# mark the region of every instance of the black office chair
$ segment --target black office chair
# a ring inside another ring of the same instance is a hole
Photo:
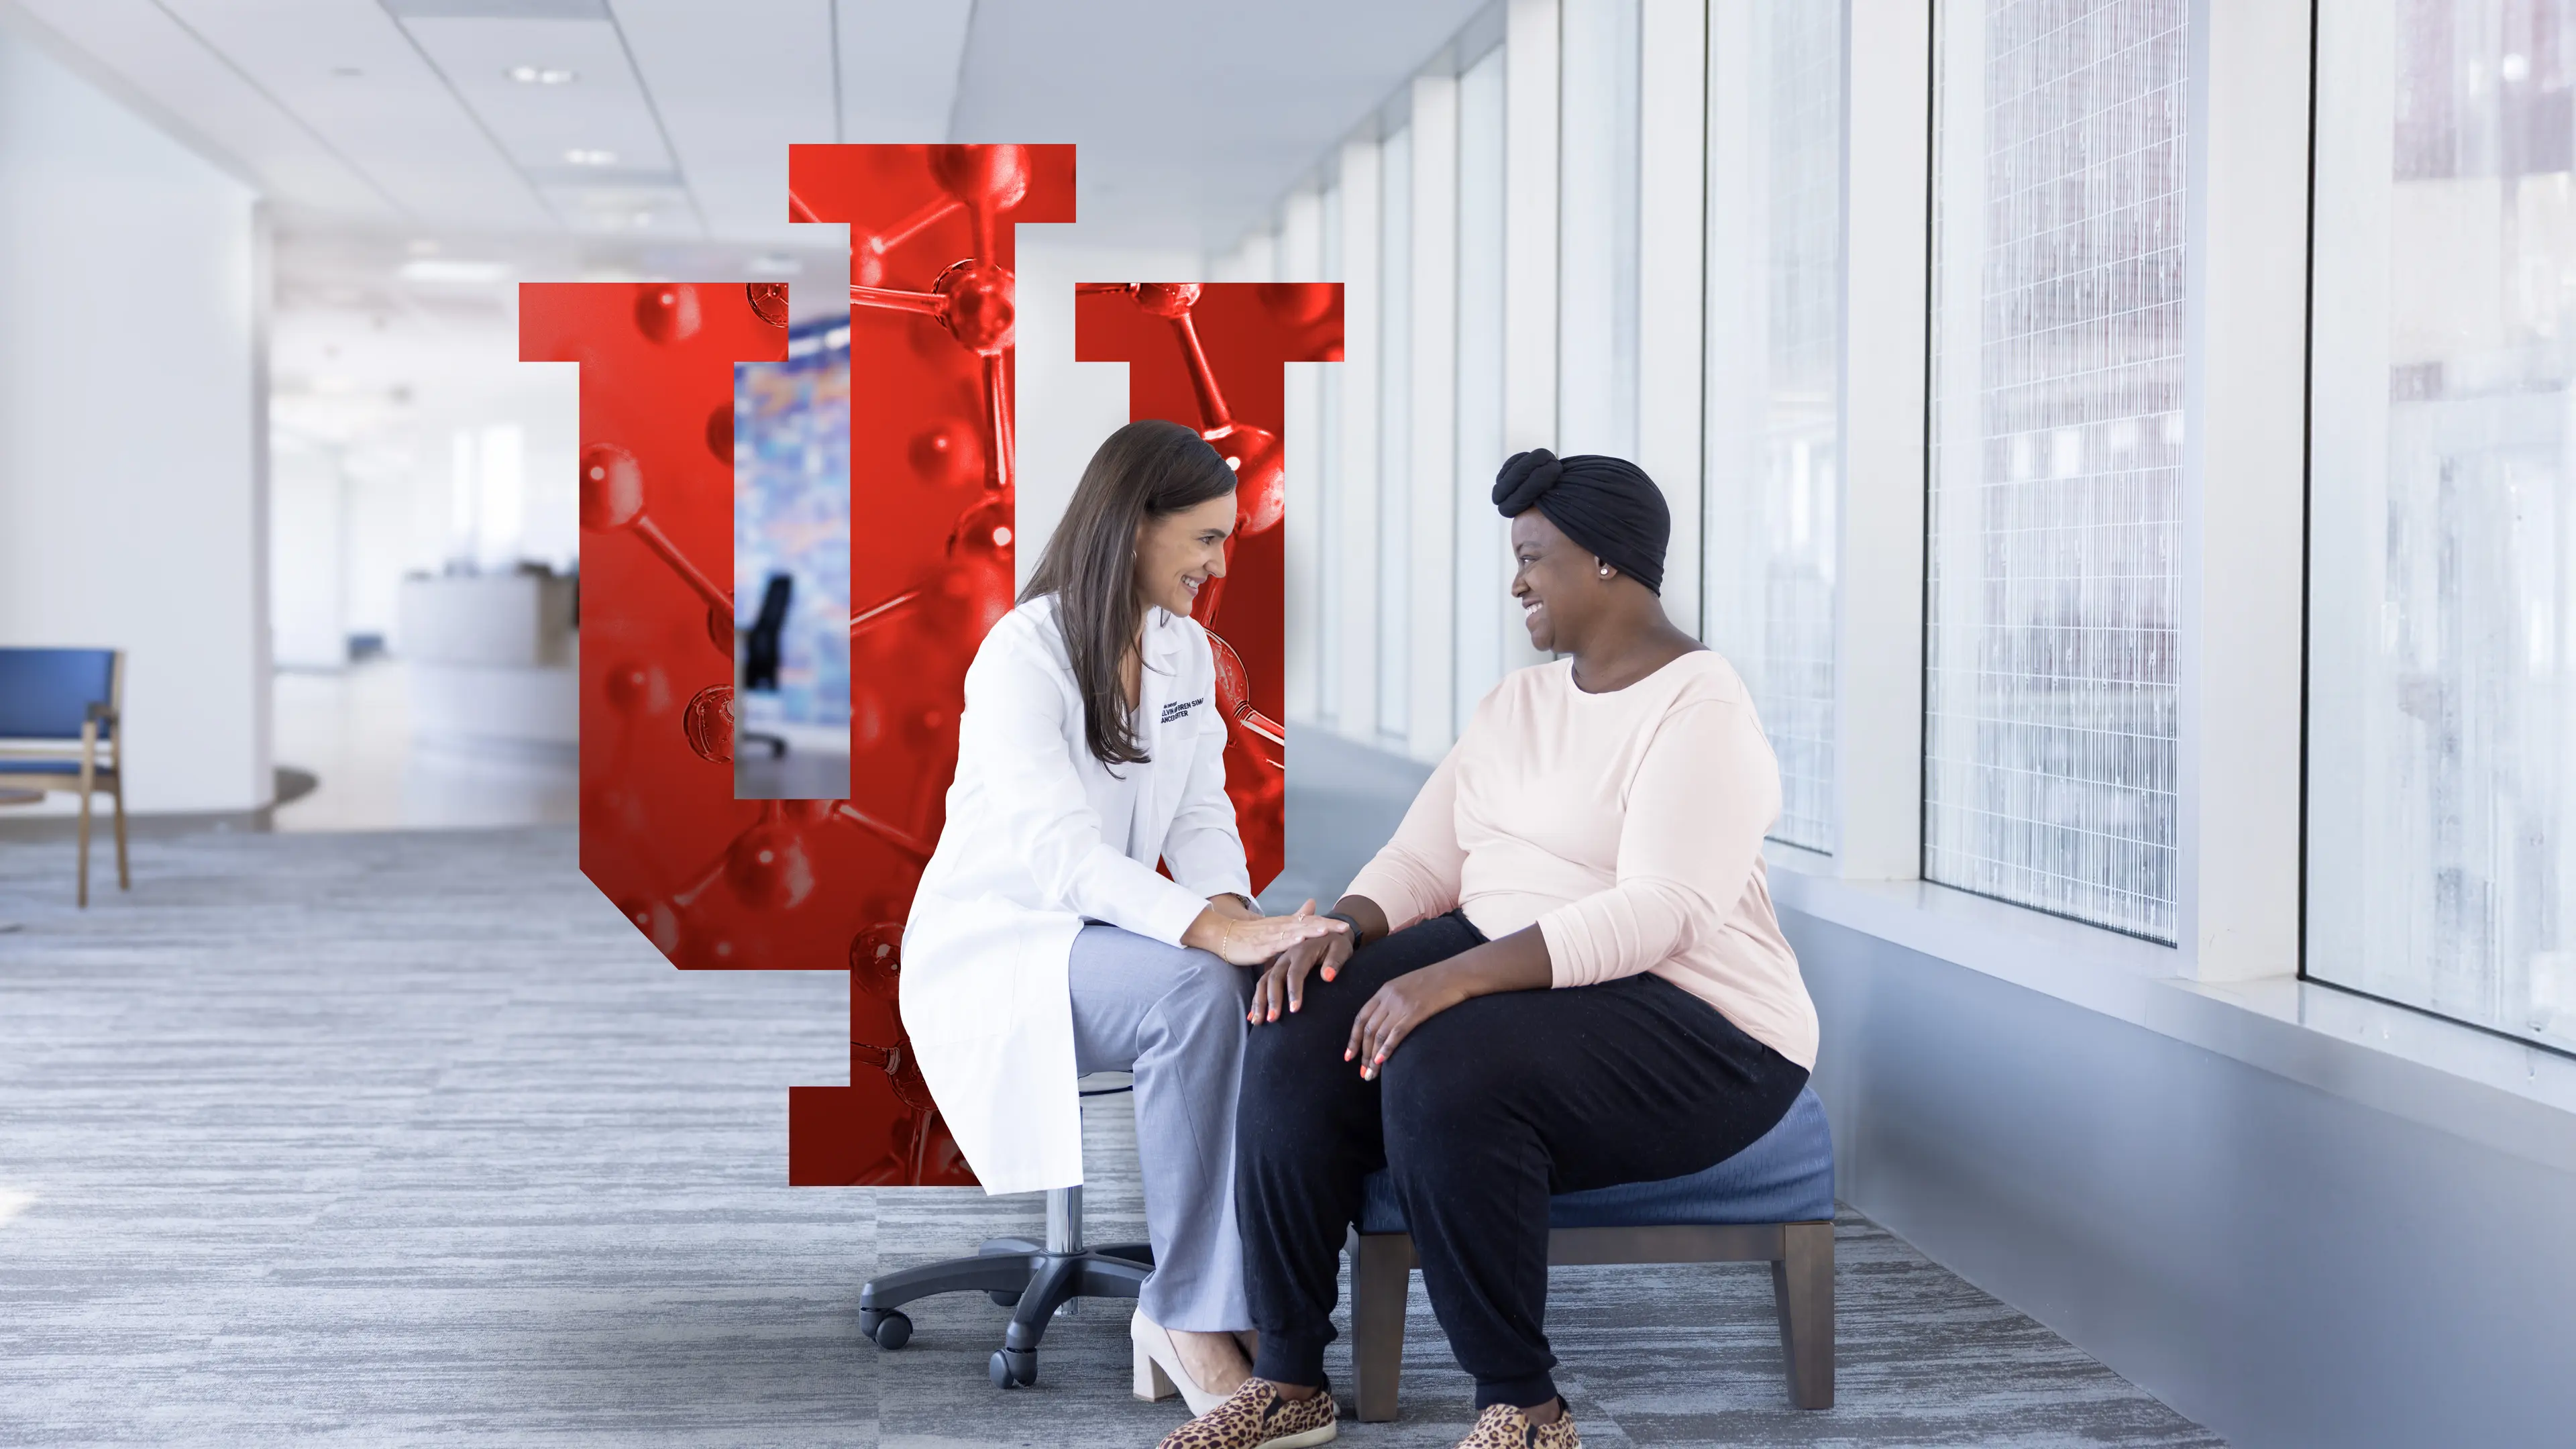
[[[898,1306],[933,1294],[981,1290],[998,1306],[1014,1309],[1002,1345],[989,1359],[989,1378],[996,1388],[1007,1389],[1036,1383],[1038,1343],[1054,1316],[1080,1297],[1136,1299],[1153,1266],[1151,1246],[1139,1242],[1085,1247],[1082,1225],[1082,1187],[1053,1188],[1046,1193],[1046,1242],[999,1238],[980,1244],[977,1254],[886,1274],[861,1285],[860,1329],[882,1349],[897,1350],[910,1340],[912,1323]],[[1083,1099],[1131,1091],[1132,1076],[1124,1083],[1081,1088]],[[1127,1074],[1102,1073],[1101,1081]]]
[[[745,693],[777,690],[783,631],[788,616],[793,587],[791,576],[775,571],[767,577],[759,611],[752,624],[743,632],[745,653],[742,684]],[[737,740],[767,743],[773,758],[783,757],[788,744],[783,737],[765,732],[745,730],[738,733]]]

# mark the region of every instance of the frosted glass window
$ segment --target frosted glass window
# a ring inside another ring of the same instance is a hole
[[[1490,502],[1492,482],[1503,461],[1503,343],[1505,212],[1505,129],[1503,51],[1498,46],[1462,74],[1459,86],[1459,166],[1457,364],[1455,687],[1453,719],[1463,723],[1504,672],[1504,628],[1519,628],[1518,609],[1508,594],[1511,569],[1507,525]]]
[[[2184,433],[2185,178],[2189,0],[1950,0],[1937,9],[1934,325],[1926,643],[1925,876],[1950,885],[2157,940],[2176,937],[2177,543]]]
[[[1412,148],[1410,127],[1398,129],[1383,142],[1381,167],[1379,492],[1377,729],[1400,748],[1409,728],[1410,663],[1411,483]]]
[[[2312,394],[2307,974],[2561,1049],[2576,1049],[2576,652],[2576,257],[2576,0],[2341,0],[2321,6],[2318,31]]]
[[[1707,477],[1702,636],[1744,676],[1781,767],[1784,806],[1772,837],[1820,852],[1834,849],[1835,564],[1840,485],[1842,6],[1807,0],[1720,0],[1712,9],[1708,295]]]
[[[1318,396],[1319,447],[1311,475],[1318,481],[1311,495],[1318,510],[1317,709],[1323,722],[1341,726],[1342,685],[1343,603],[1347,589],[1343,540],[1344,435],[1343,368],[1337,365],[1326,373]],[[1323,190],[1320,206],[1321,235],[1319,279],[1330,282],[1344,282],[1344,193],[1338,179]],[[1304,507],[1302,497],[1291,502]]]
[[[1559,454],[1598,453],[1634,459],[1636,453],[1640,33],[1639,0],[1562,0],[1559,307],[1559,439]]]

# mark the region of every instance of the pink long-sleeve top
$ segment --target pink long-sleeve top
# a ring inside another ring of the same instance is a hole
[[[1353,878],[1348,891],[1378,903],[1395,929],[1455,909],[1493,940],[1536,924],[1545,940],[1556,987],[1582,986],[1650,970],[1710,1004],[1741,1029],[1802,1067],[1813,1068],[1818,1042],[1817,1017],[1769,897],[1761,844],[1782,804],[1778,768],[1743,681],[1714,651],[1693,651],[1621,690],[1588,694],[1574,684],[1570,659],[1518,670],[1490,691],[1417,797],[1391,841]]]

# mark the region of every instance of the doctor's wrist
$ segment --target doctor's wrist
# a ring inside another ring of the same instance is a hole
[[[1225,913],[1212,900],[1186,928],[1181,938],[1180,945],[1223,955],[1229,921]]]

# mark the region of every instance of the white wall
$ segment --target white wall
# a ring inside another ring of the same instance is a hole
[[[352,504],[340,450],[281,436],[275,440],[271,471],[271,555],[278,565],[272,572],[273,657],[279,668],[334,668],[346,663],[351,584],[350,572]]]
[[[120,107],[22,39],[0,29],[0,644],[113,646],[128,649],[129,807],[139,811],[236,811],[263,806],[270,798],[264,424],[265,232],[256,194]]]

